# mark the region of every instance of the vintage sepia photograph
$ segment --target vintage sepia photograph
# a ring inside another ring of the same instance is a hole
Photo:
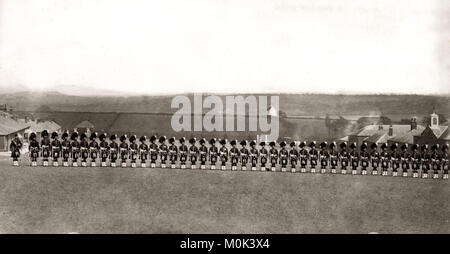
[[[449,174],[450,114],[450,1],[442,0],[167,0],[0,0],[0,234],[410,234],[450,234]],[[179,249],[270,248],[271,238],[245,239],[204,242],[186,237],[176,245]]]

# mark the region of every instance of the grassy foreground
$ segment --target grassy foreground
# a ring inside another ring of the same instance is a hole
[[[399,177],[305,174],[297,173],[194,170],[187,169],[95,168],[11,167],[8,161],[0,161],[0,233],[66,233],[70,232],[89,233],[367,233],[371,232],[388,233],[450,233],[450,207],[449,203],[450,187],[449,181],[442,180],[403,178]]]

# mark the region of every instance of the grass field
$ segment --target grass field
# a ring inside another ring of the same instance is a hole
[[[12,167],[9,160],[1,160],[0,165],[0,233],[66,233],[70,232],[89,233],[367,233],[371,232],[386,233],[450,233],[449,210],[450,182],[443,180],[403,178],[399,177],[305,174],[297,173],[194,170],[186,169],[96,168]]]

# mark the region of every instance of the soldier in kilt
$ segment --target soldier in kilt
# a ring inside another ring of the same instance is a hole
[[[387,144],[385,143],[384,142],[381,146],[381,150],[380,154],[381,162],[382,174],[383,176],[387,176],[388,174],[389,163],[390,159],[389,158],[389,154],[386,150],[387,148]]]
[[[258,160],[259,156],[259,152],[256,147],[256,141],[254,140],[253,139],[250,143],[250,149],[249,154],[250,158],[251,168],[252,171],[256,171],[257,169]]]
[[[432,151],[431,158],[431,162],[433,174],[433,178],[435,179],[439,178],[439,172],[441,169],[441,157],[439,144],[434,144],[431,149]]]
[[[73,167],[78,167],[78,159],[80,156],[80,143],[78,140],[79,135],[76,131],[71,134],[71,139],[72,141],[70,146],[71,150],[71,154],[72,164]]]
[[[269,143],[270,148],[271,147],[269,151],[269,157],[271,165],[271,171],[276,171],[276,165],[278,161],[278,151],[275,147],[277,142],[273,141]]]
[[[111,142],[109,145],[110,157],[110,161],[111,167],[116,167],[116,162],[118,158],[119,146],[115,140],[117,139],[117,135],[115,134],[114,134],[110,136],[110,140]]]
[[[221,168],[222,170],[226,170],[226,164],[228,160],[228,150],[226,146],[227,141],[226,139],[222,139],[221,141],[220,139],[220,144],[222,145],[220,149],[219,148],[219,152],[221,163]]]
[[[179,139],[180,145],[179,149],[180,157],[180,165],[181,169],[184,169],[186,167],[186,163],[188,156],[188,148],[185,144],[186,139],[183,137]]]
[[[12,141],[11,140],[10,146],[11,156],[13,160],[13,166],[19,166],[19,164],[18,160],[20,156],[20,150],[22,147],[22,143],[17,133]]]
[[[350,145],[351,151],[349,155],[350,155],[350,161],[352,169],[352,174],[355,175],[357,174],[357,169],[359,165],[359,154],[357,150],[356,151],[357,146],[356,143],[353,143]]]
[[[205,146],[206,142],[206,140],[207,139],[203,138],[199,141],[200,145],[199,149],[200,165],[201,163],[200,168],[202,169],[206,169],[206,165],[208,152],[208,148]]]
[[[286,172],[289,156],[289,152],[286,148],[287,143],[284,141],[283,140],[280,144],[281,149],[279,153],[280,159],[279,158],[279,163],[281,166],[281,170],[282,172]]]
[[[367,175],[367,169],[369,165],[369,161],[370,155],[367,151],[367,143],[363,142],[365,143],[361,144],[360,151],[360,160],[362,171],[361,169],[361,174],[363,175]]]
[[[61,137],[62,137],[63,141],[61,143],[62,150],[63,166],[66,167],[69,165],[68,163],[71,153],[70,154],[71,148],[71,144],[69,140],[68,141],[69,135],[69,134],[67,131],[63,133]]]
[[[230,153],[231,164],[232,170],[237,170],[237,164],[239,160],[239,149],[235,146],[237,145],[237,141],[235,140],[230,141],[230,143],[232,147],[230,150],[229,155]]]
[[[169,140],[169,145],[170,143],[169,150],[169,157],[171,165],[171,168],[176,168],[176,163],[178,155],[178,148],[175,144],[176,139],[174,138],[176,137],[171,137]]]
[[[309,157],[309,154],[307,149],[306,148],[306,144],[305,142],[301,142],[299,146],[300,147],[299,156],[300,156],[300,160],[301,172],[304,173],[306,172],[306,168]]]
[[[401,154],[398,151],[398,145],[399,144],[395,143],[391,145],[391,153],[390,155],[391,165],[393,172],[393,176],[398,176],[398,170],[400,167]]]
[[[431,156],[428,151],[428,146],[429,145],[425,144],[421,147],[422,153],[421,159],[422,165],[422,169],[423,175],[422,173],[422,178],[428,178],[428,171],[430,170],[431,166],[430,164],[431,160]]]
[[[148,138],[144,135],[140,137],[139,141],[141,142],[139,146],[139,158],[142,169],[146,167],[146,163],[148,156],[149,148],[147,144],[145,143],[147,139]]]
[[[403,144],[401,147],[401,152],[402,150],[401,157],[401,161],[402,175],[403,177],[407,177],[408,175],[408,171],[410,167],[410,154],[408,151],[408,144]]]
[[[216,169],[216,165],[218,160],[218,156],[219,152],[217,147],[215,144],[217,139],[213,138],[209,141],[210,145],[209,152],[210,165],[210,169]]]
[[[339,159],[341,166],[341,174],[345,174],[347,173],[347,169],[349,157],[349,155],[347,151],[347,144],[346,142],[342,142],[340,146],[341,150],[339,154]]]
[[[327,150],[327,146],[328,146],[327,142],[322,142],[319,146],[321,149],[319,153],[319,159],[321,167],[321,172],[322,174],[326,173],[326,170],[328,166],[329,154]]]
[[[372,169],[372,175],[377,175],[378,173],[378,169],[380,162],[380,155],[377,148],[377,144],[375,143],[374,142],[371,146],[371,151],[372,149],[370,156],[371,163]]]
[[[159,147],[159,151],[161,163],[161,168],[166,168],[166,164],[168,157],[168,148],[165,142],[166,140],[166,136],[161,136],[159,139],[160,146]]]
[[[313,141],[309,144],[310,149],[309,154],[310,161],[311,173],[316,173],[316,167],[318,162],[319,154],[317,150],[316,149],[316,143],[317,142]]]
[[[41,155],[43,159],[43,166],[48,166],[48,159],[51,155],[51,151],[50,147],[51,143],[49,138],[49,134],[47,130],[43,130],[41,134],[42,138],[41,143]]]
[[[242,170],[246,170],[249,158],[249,150],[245,147],[247,146],[247,142],[246,140],[242,140],[240,143],[240,144],[242,147],[240,151],[240,155],[241,167]]]
[[[417,178],[419,177],[419,173],[418,172],[420,168],[421,162],[421,155],[418,150],[419,148],[420,147],[416,144],[413,144],[411,148],[412,152],[411,157],[411,165],[413,172],[413,178]]]
[[[155,143],[157,139],[158,138],[154,135],[150,137],[149,154],[150,152],[150,164],[151,168],[155,168],[156,167],[156,163],[158,156],[158,145]]]
[[[53,160],[53,166],[58,166],[58,160],[60,156],[61,158],[61,143],[58,138],[58,134],[57,132],[53,132],[51,135],[52,140],[53,139],[51,143],[51,153]]]
[[[291,172],[294,173],[296,172],[296,164],[297,166],[298,158],[299,154],[297,148],[296,150],[296,145],[295,141],[292,141],[290,144],[291,149],[289,151],[289,158],[291,166]]]
[[[194,137],[190,139],[189,142],[191,144],[189,148],[189,154],[191,165],[191,169],[195,169],[198,157],[198,153],[199,153],[198,149],[196,145],[196,138]]]
[[[99,145],[96,139],[98,135],[97,132],[92,132],[90,136],[90,138],[91,142],[89,143],[90,157],[91,167],[96,167],[96,162],[98,155]]]
[[[334,174],[336,173],[336,169],[338,165],[339,155],[338,151],[336,151],[337,144],[335,143],[337,142],[332,142],[329,146],[329,153],[331,169],[331,173]]]
[[[119,147],[121,163],[121,167],[127,167],[127,161],[129,153],[129,146],[127,142],[128,136],[125,134],[120,137],[120,143]]]
[[[83,167],[86,167],[87,165],[87,160],[89,157],[89,144],[87,140],[87,135],[84,133],[83,132],[80,136],[81,141],[80,143],[81,157],[82,161],[81,162]]]
[[[130,142],[129,149],[129,155],[131,162],[131,166],[132,168],[136,168],[136,162],[138,158],[138,151],[139,147],[136,142],[137,140],[137,136],[135,135],[131,135],[129,139],[129,144]]]
[[[39,157],[39,153],[40,147],[38,141],[36,140],[37,136],[36,133],[32,132],[29,137],[30,142],[29,146],[30,158],[31,162],[31,166],[37,166],[37,158]]]
[[[109,145],[107,141],[106,142],[107,134],[108,133],[104,133],[99,136],[100,144],[99,143],[100,150],[101,166],[103,167],[107,167],[106,162],[109,156]]]
[[[260,157],[261,171],[267,171],[270,169],[266,166],[268,162],[268,151],[265,147],[266,143],[264,142],[260,142],[260,146],[261,146],[259,153]]]
[[[444,144],[442,148],[442,161],[443,175],[443,179],[448,179],[448,173],[450,165],[449,157],[450,157],[448,152],[449,148],[449,146],[448,144]]]

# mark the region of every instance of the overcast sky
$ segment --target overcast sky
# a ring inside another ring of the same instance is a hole
[[[450,93],[450,0],[316,0],[312,1],[296,0],[160,0],[156,1],[68,0],[0,0],[0,86],[4,88],[11,86],[45,90],[57,87],[88,87],[136,93],[231,92],[398,93],[438,94]]]

